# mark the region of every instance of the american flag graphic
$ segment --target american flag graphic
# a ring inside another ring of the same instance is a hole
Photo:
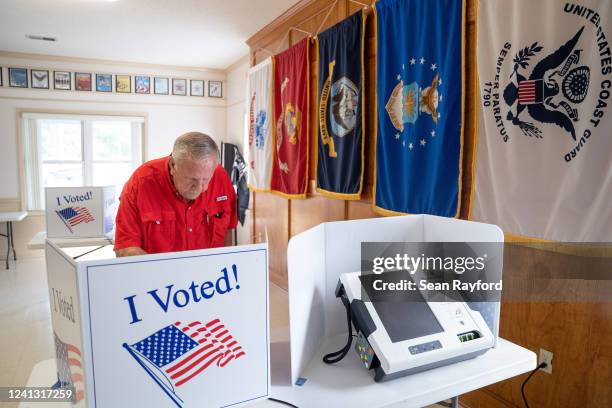
[[[214,319],[205,324],[198,321],[187,323],[177,322],[172,325],[168,325],[150,336],[132,345],[123,345],[143,368],[178,406],[182,407],[183,401],[176,393],[176,389],[200,374],[212,365],[222,368],[232,361],[244,356],[245,352],[219,319]]]
[[[541,96],[539,91],[538,93],[538,88],[542,86],[542,80],[525,80],[519,82],[519,103],[523,105],[535,104],[540,102]]]
[[[84,399],[84,373],[82,365],[82,357],[81,352],[76,346],[65,343],[54,333],[55,341],[57,367],[58,381],[58,385],[61,387],[74,387],[75,391],[75,403]]]
[[[73,227],[81,223],[87,223],[95,220],[91,214],[86,207],[69,207],[58,211],[59,210],[55,210],[59,217],[70,231],[70,232],[74,232],[71,227]]]

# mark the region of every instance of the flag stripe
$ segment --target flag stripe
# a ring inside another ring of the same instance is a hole
[[[197,356],[198,355],[212,347],[213,347],[213,344],[209,344],[205,346],[197,350],[197,351],[190,355],[186,358],[180,361],[168,369],[167,368],[166,372],[170,373],[174,371]]]
[[[224,330],[223,332],[216,334],[217,339],[218,338],[223,336],[228,333],[228,330]]]
[[[78,366],[80,369],[81,365],[80,361],[74,358],[69,358],[68,361],[71,366]]]
[[[72,352],[78,355],[79,356],[81,356],[81,351],[72,345],[67,345],[67,348],[68,352]]]
[[[213,321],[209,322],[204,326],[209,327],[210,327],[220,322],[220,320],[218,319],[214,319]]]
[[[234,355],[230,355],[228,359],[222,362],[219,363],[220,367],[223,367],[233,359],[236,357]]]
[[[177,387],[183,384],[198,374],[205,369],[217,359],[218,359],[218,356],[213,359],[212,359],[204,365],[187,377],[177,382],[176,385]]]
[[[186,367],[179,371],[171,375],[171,379],[175,379],[185,373],[189,371],[200,363],[208,358],[217,354],[222,348],[223,347],[219,346],[218,347],[210,351],[193,362]]]

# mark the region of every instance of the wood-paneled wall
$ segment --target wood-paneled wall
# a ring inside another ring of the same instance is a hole
[[[612,303],[550,303],[504,302],[502,306],[500,334],[507,339],[535,351],[544,348],[554,353],[553,374],[537,373],[529,384],[527,391],[532,407],[612,407]],[[270,249],[270,279],[281,287],[287,288],[287,245],[290,237],[322,222],[377,217],[372,208],[374,133],[375,61],[376,53],[373,14],[368,10],[365,53],[366,145],[365,182],[363,198],[359,201],[344,201],[327,198],[316,194],[312,188],[306,200],[288,200],[269,193],[253,193],[253,236],[262,236],[267,229]],[[303,0],[248,40],[252,66],[274,53],[280,52],[308,35],[290,27],[295,27],[313,34],[330,27],[359,10],[361,6],[347,0]],[[476,88],[477,84],[475,39],[476,33],[476,0],[467,0],[466,43],[466,72],[465,129],[471,129],[474,124],[472,118],[478,104]],[[472,408],[489,407],[523,407],[519,386],[526,376],[524,375],[463,396],[462,404]],[[562,254],[521,246],[506,254],[504,269],[506,275],[515,273],[536,274],[542,262],[558,262]],[[310,56],[310,139],[311,149],[309,169],[311,184],[314,185],[314,158],[317,128],[316,121],[318,70],[317,54],[312,46]],[[460,218],[468,218],[474,154],[471,148],[474,132],[465,132],[462,171],[463,192]]]

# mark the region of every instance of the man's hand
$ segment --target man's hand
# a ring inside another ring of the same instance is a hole
[[[135,247],[128,247],[120,249],[116,251],[115,252],[117,257],[133,256],[138,255],[144,255],[148,253],[142,249],[143,248],[133,246]]]

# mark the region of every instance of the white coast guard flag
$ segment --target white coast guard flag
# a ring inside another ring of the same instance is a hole
[[[575,1],[543,0],[480,0],[478,7],[478,74],[481,105],[480,109],[473,219],[499,225],[506,233],[557,241],[591,242],[612,241],[612,78],[612,2],[608,0]]]
[[[249,165],[248,186],[255,191],[269,191],[270,187],[273,158],[273,124],[272,93],[273,69],[272,58],[270,57],[259,64],[251,68],[248,73],[248,84],[247,103],[249,119],[248,135],[249,151]]]

